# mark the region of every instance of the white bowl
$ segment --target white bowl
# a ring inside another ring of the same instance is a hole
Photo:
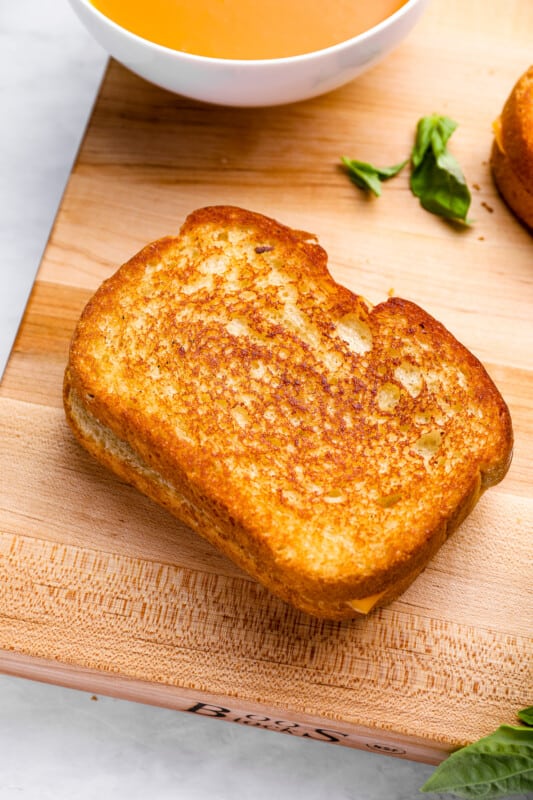
[[[283,58],[252,60],[225,59],[197,56],[158,45],[129,32],[98,11],[88,0],[70,0],[71,5],[87,29],[109,54],[139,76],[167,90],[195,99],[214,104],[246,107],[279,105],[306,99],[328,92],[348,82],[388,54],[409,32],[418,20],[429,0],[409,0],[394,14],[368,31],[339,44],[311,53]]]

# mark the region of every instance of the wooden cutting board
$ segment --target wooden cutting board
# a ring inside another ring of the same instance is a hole
[[[533,702],[532,648],[533,416],[533,240],[502,203],[492,184],[488,165],[492,124],[514,82],[531,62],[533,7],[529,0],[492,0],[488,14],[483,0],[434,0],[420,25],[388,59],[355,82],[325,97],[284,108],[241,110],[210,107],[169,95],[111,62],[59,212],[0,392],[0,668],[5,672],[310,737],[436,763],[450,750],[489,732],[502,722],[513,722],[516,709]],[[62,416],[61,387],[69,339],[81,309],[98,284],[148,241],[175,231],[192,208],[215,203],[239,204],[318,234],[336,279],[377,303],[391,292],[418,302],[440,320],[485,363],[511,408],[516,438],[514,462],[505,482],[490,491],[413,586],[398,601],[361,621],[334,623],[312,619],[278,601],[194,534],[93,462],[74,442]],[[409,191],[407,170],[386,185],[381,199],[364,197],[339,169],[339,156],[346,155],[384,165],[397,163],[409,154],[417,118],[433,112],[449,114],[461,124],[450,142],[473,190],[472,227],[462,231],[423,211]]]

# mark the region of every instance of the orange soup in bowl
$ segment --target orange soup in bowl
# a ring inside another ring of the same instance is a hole
[[[373,27],[390,16],[405,4],[407,0],[328,0],[324,3],[313,0],[91,0],[92,4],[101,12],[123,28],[145,39],[166,47],[192,54],[216,58],[253,60],[288,57],[320,50],[347,40]]]

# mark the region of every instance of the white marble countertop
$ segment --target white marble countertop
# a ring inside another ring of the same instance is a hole
[[[412,800],[433,769],[429,766],[189,715],[0,675],[0,797],[4,800],[102,800],[188,799],[268,798],[305,796],[307,800]],[[0,198],[0,231],[3,260],[0,270],[0,296],[23,299],[28,294],[105,65],[105,53],[88,37],[65,0],[3,0],[0,9],[0,55],[2,98],[2,125],[0,129],[0,156],[2,183]],[[16,302],[11,301],[10,310],[0,315],[0,357],[10,349]]]

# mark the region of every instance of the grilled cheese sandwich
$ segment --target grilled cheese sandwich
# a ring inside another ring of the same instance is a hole
[[[501,114],[493,124],[494,140],[491,156],[491,167],[495,183],[504,200],[512,210],[529,228],[533,229],[533,64],[520,78],[513,88],[505,104]]]
[[[482,491],[503,478],[511,458],[512,432],[509,410],[482,365],[440,324],[414,304],[396,297],[375,306],[334,282],[327,269],[327,255],[313,236],[244,209],[222,206],[196,210],[186,220],[178,236],[165,238],[145,247],[100,287],[85,309],[73,335],[65,377],[64,401],[67,418],[78,439],[96,458],[196,530],[279,597],[311,615],[335,619],[361,616],[393,599],[410,584],[477,501]]]

